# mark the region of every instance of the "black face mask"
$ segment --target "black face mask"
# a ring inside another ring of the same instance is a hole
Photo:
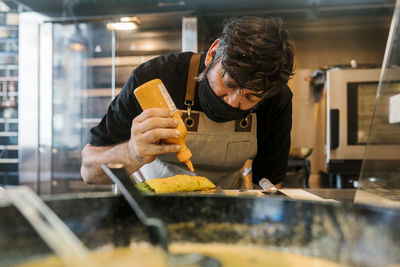
[[[210,86],[207,78],[205,77],[199,84],[199,103],[201,107],[203,112],[207,115],[207,117],[216,122],[225,122],[238,119],[244,118],[251,113],[254,108],[246,110],[242,110],[235,108],[224,102],[221,98],[216,95]]]

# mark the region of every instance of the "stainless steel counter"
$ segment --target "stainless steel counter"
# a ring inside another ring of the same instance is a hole
[[[322,189],[317,188],[313,189],[302,189],[305,191],[313,194],[325,199],[333,199],[339,201],[349,201],[353,202],[356,191],[356,189]]]

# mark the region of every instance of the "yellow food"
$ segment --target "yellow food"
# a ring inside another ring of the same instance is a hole
[[[205,191],[216,188],[215,186],[210,180],[205,177],[199,176],[177,175],[172,177],[164,178],[160,178],[147,180],[146,183],[157,193],[185,192],[201,191]]]
[[[221,266],[232,267],[257,267],[261,266],[276,267],[296,267],[300,266],[315,267],[332,267],[345,266],[324,259],[276,251],[256,246],[232,244],[222,244],[218,243],[208,244],[184,243],[172,243],[169,250],[173,253],[198,253],[212,257],[220,261]],[[92,254],[91,258],[97,267],[108,266],[118,267],[127,266],[150,266],[155,267],[168,266],[166,255],[158,249],[147,246],[140,246],[138,247],[132,247],[120,248],[109,251],[97,251]],[[59,258],[51,257],[50,258],[21,265],[18,267],[37,267],[64,266]]]

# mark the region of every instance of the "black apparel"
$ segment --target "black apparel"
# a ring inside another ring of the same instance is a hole
[[[207,116],[210,119],[216,122],[225,122],[238,119],[242,119],[246,117],[250,113],[252,109],[248,110],[242,110],[233,107],[228,104],[216,95],[210,86],[207,77],[205,77],[204,80],[199,83],[198,93],[200,106],[202,110]]]
[[[142,84],[156,78],[161,79],[169,92],[178,109],[186,110],[185,102],[185,92],[189,67],[191,52],[183,53],[173,53],[157,57],[142,64],[134,70],[118,96],[113,100],[99,124],[90,130],[90,144],[94,146],[106,146],[118,144],[129,140],[133,119],[142,112],[141,108],[132,91]],[[257,184],[260,179],[265,177],[275,184],[281,182],[286,173],[290,143],[290,134],[292,122],[292,93],[286,85],[278,94],[263,101],[255,111],[257,115],[257,155],[253,160],[252,171],[253,183]],[[202,111],[199,103],[198,82],[196,87],[193,110]],[[205,53],[200,60],[199,73],[203,71],[205,67],[204,63]]]

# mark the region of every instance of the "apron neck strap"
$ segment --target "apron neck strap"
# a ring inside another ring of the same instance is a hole
[[[201,54],[197,53],[193,53],[190,60],[190,65],[189,69],[187,82],[186,89],[185,101],[185,105],[193,105],[194,96],[195,92],[196,79],[200,62]]]
[[[185,101],[184,103],[187,108],[187,116],[184,121],[185,125],[189,128],[193,126],[194,125],[194,121],[191,116],[191,108],[194,104],[194,99],[196,80],[197,75],[200,62],[201,54],[197,53],[193,53],[191,57],[190,62],[186,90]]]

